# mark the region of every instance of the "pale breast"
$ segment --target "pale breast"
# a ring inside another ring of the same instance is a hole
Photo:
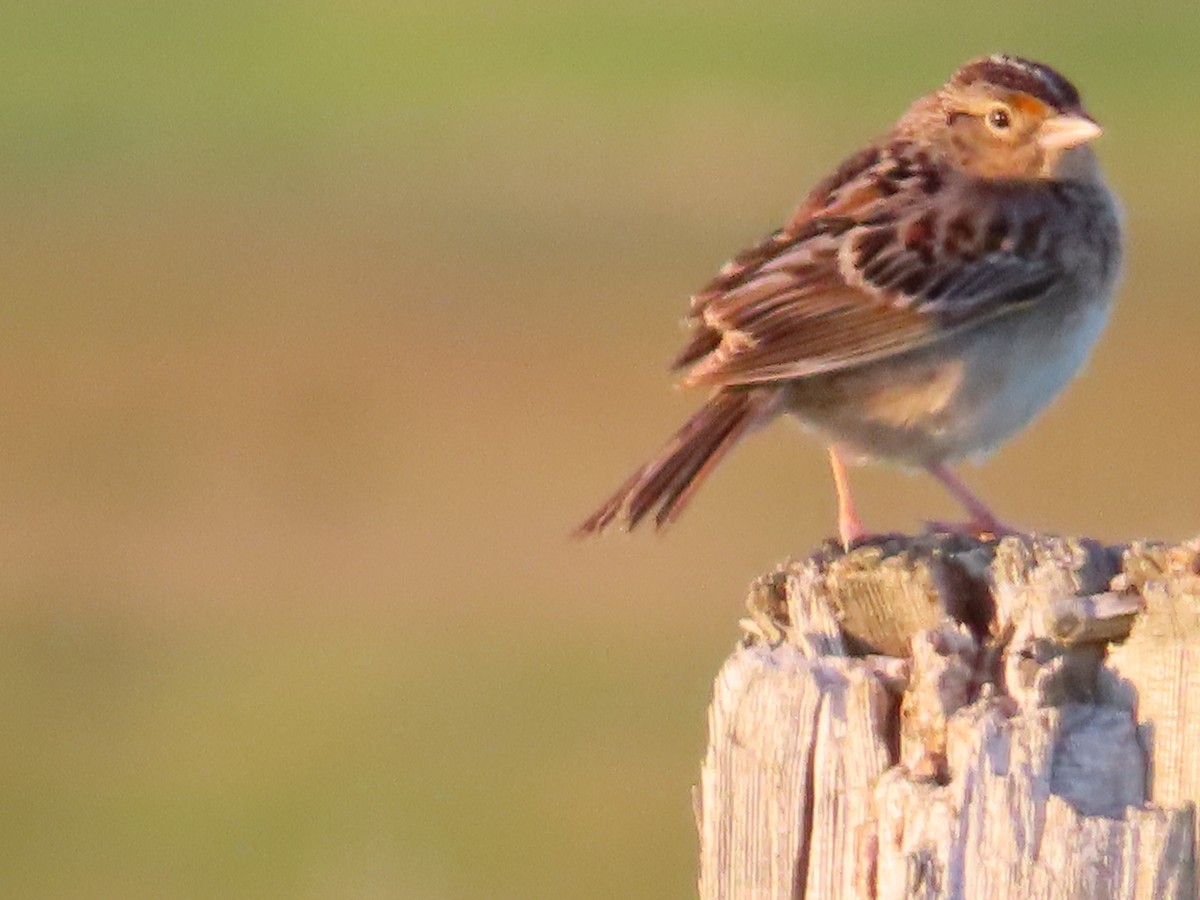
[[[1105,285],[1103,294],[1077,303],[1051,303],[995,320],[936,346],[852,370],[793,383],[787,406],[802,422],[862,456],[915,467],[985,455],[1026,425],[1060,393],[1084,364],[1105,325],[1110,307],[1111,285]]]

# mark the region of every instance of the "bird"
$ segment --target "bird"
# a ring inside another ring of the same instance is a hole
[[[743,437],[781,416],[792,416],[827,445],[837,497],[838,536],[846,549],[869,537],[850,492],[846,468],[853,463],[878,462],[930,473],[967,511],[966,521],[937,527],[984,536],[1011,532],[950,468],[961,459],[981,460],[1030,422],[1078,374],[1106,324],[1120,274],[1123,238],[1119,203],[1104,181],[1091,143],[1102,133],[1073,84],[1049,65],[1005,53],[966,62],[942,86],[913,102],[887,133],[847,159],[810,192],[784,225],[722,266],[712,280],[689,299],[690,338],[673,363],[683,386],[708,389],[708,399],[649,462],[638,469],[576,529],[576,536],[595,535],[617,524],[631,530],[650,516],[659,530],[676,521],[708,474]]]

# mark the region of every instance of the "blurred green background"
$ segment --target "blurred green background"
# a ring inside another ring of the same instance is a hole
[[[787,555],[806,552],[833,529],[832,493],[820,448],[784,425],[750,441],[722,467],[674,533],[573,545],[566,532],[677,425],[698,398],[671,390],[664,365],[677,349],[686,298],[727,256],[776,226],[816,179],[969,57],[1002,49],[1046,59],[1075,79],[1108,133],[1098,147],[1126,206],[1130,246],[1119,310],[1089,372],[1045,418],[968,479],[1011,521],[1046,530],[1177,539],[1200,531],[1196,412],[1200,179],[1197,168],[1200,8],[1194,3],[629,3],[64,2],[5,4],[0,45],[0,266],[5,347],[0,373],[0,707],[5,737],[0,743],[0,895],[14,897],[497,898],[690,897],[695,853],[689,792],[703,747],[708,683],[733,641],[746,582]],[[899,530],[956,510],[928,480],[868,469],[854,478],[870,525]]]

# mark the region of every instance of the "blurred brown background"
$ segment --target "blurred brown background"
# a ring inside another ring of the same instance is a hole
[[[784,425],[750,441],[716,474],[673,534],[570,544],[566,532],[677,425],[697,399],[671,390],[664,366],[677,348],[686,298],[729,255],[773,228],[819,176],[971,56],[1002,49],[1046,59],[1075,79],[1108,133],[1098,147],[1127,208],[1130,249],[1118,313],[1088,373],[1046,417],[968,479],[1012,522],[1116,540],[1200,532],[1195,401],[1200,175],[1196,172],[1199,12],[1194,3],[1021,2],[1000,7],[853,2],[591,3],[112,2],[7,4],[0,40],[0,246],[5,344],[0,373],[0,707],[1,895],[17,897],[541,898],[690,897],[694,854],[689,793],[703,746],[708,681],[731,644],[746,582],[788,554],[804,553],[833,529],[833,497],[820,448]],[[956,512],[933,484],[892,471],[857,474],[867,521],[882,530]]]

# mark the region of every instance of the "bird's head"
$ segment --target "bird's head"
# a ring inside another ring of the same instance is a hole
[[[998,54],[972,61],[961,67],[943,87],[913,107],[905,118],[917,120],[917,129],[940,148],[953,165],[975,176],[994,178],[1061,178],[1086,177],[1094,165],[1088,143],[1101,134],[1100,126],[1083,109],[1079,93],[1069,81],[1051,67],[1014,56]]]

